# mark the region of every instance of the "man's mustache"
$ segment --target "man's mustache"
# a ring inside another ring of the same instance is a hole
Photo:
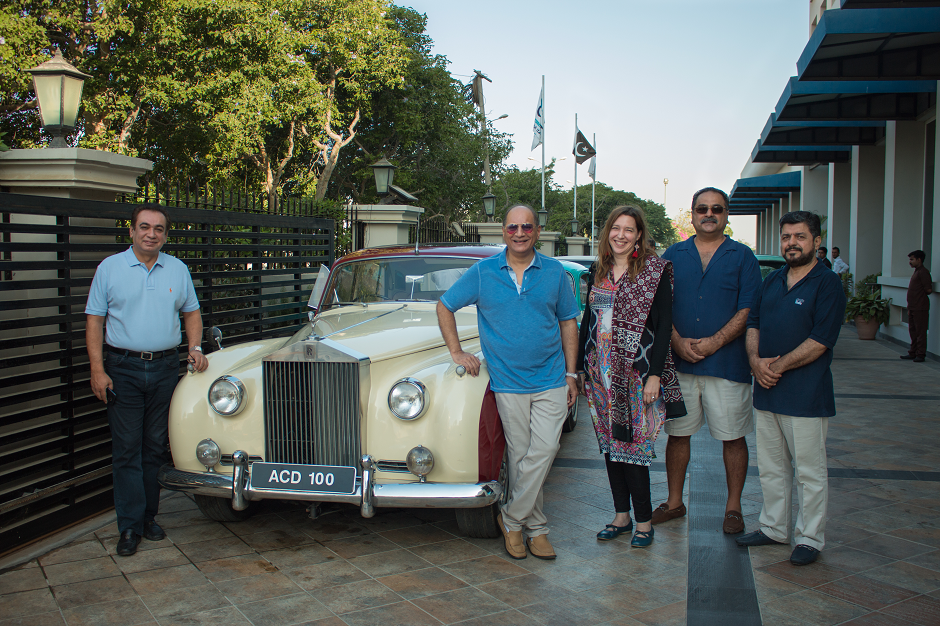
[[[716,223],[716,225],[718,221],[717,218],[711,217],[706,217],[701,220],[701,223]]]

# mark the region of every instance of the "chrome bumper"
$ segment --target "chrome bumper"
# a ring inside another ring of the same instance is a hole
[[[276,490],[252,488],[250,484],[250,469],[245,452],[237,451],[233,455],[234,475],[180,470],[169,464],[163,466],[158,473],[158,481],[164,488],[183,492],[231,499],[233,510],[244,510],[250,501],[273,499],[325,502],[339,502],[359,505],[363,517],[373,517],[375,507],[428,508],[475,508],[489,506],[502,498],[502,486],[496,481],[477,483],[442,483],[418,482],[399,484],[375,484],[374,463],[368,454],[361,458],[362,471],[356,482],[356,490],[350,494]]]

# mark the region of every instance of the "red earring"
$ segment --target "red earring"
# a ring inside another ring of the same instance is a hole
[[[634,259],[638,258],[639,255],[638,250],[638,245],[636,245],[634,250],[632,254],[632,258]]]

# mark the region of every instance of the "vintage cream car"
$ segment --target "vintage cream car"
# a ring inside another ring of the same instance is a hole
[[[455,508],[459,526],[468,536],[491,537],[500,535],[494,518],[507,491],[503,433],[480,346],[475,307],[466,307],[455,314],[463,347],[483,361],[480,376],[472,377],[454,364],[440,334],[436,313],[437,300],[474,262],[502,251],[502,245],[466,245],[382,248],[356,252],[337,261],[330,270],[322,267],[310,300],[310,322],[291,337],[233,345],[208,355],[209,367],[204,373],[187,373],[177,388],[171,404],[169,430],[173,461],[161,469],[159,479],[164,488],[191,493],[204,516],[221,521],[238,521],[251,513],[251,503],[266,499],[310,501],[310,514],[316,516],[322,502],[338,502],[358,505],[364,518],[374,516],[376,507]],[[576,418],[577,405],[565,426],[570,431]]]

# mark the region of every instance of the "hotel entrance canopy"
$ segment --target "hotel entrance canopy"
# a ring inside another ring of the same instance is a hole
[[[791,121],[863,121],[914,120],[935,104],[937,91],[936,82],[911,80],[899,81],[803,81],[791,76],[775,108],[775,120],[780,122]]]
[[[791,192],[800,190],[802,175],[801,171],[794,171],[769,175],[738,179],[729,194],[730,200],[729,213],[736,215],[751,215],[758,214],[768,209],[783,197],[788,197]]]
[[[940,80],[940,7],[937,2],[883,2],[843,0],[843,9],[826,11],[815,29],[797,63],[798,74],[800,81],[853,81]],[[876,6],[887,6],[896,8],[869,8]]]

